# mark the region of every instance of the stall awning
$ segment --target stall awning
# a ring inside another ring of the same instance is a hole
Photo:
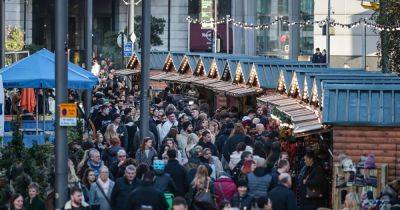
[[[270,96],[266,96],[257,98],[258,101],[270,104],[276,107],[279,111],[283,113],[290,118],[293,126],[293,133],[297,135],[308,132],[321,129],[323,128],[321,121],[316,113],[312,109],[305,106],[295,99],[280,95],[272,95]]]
[[[187,84],[191,84],[197,86],[203,87],[211,90],[215,92],[222,93],[233,96],[238,97],[257,94],[262,90],[258,88],[252,88],[245,86],[232,84],[232,83],[220,80],[206,77],[200,77],[188,74],[166,73],[161,73],[150,77],[151,80]]]
[[[118,75],[124,76],[133,75],[140,73],[140,70],[138,69],[123,69],[115,71],[115,74]]]

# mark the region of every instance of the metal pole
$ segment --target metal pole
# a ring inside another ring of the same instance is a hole
[[[55,31],[55,42],[56,70],[55,74],[56,94],[56,121],[55,142],[56,140],[55,149],[55,157],[56,161],[55,170],[55,201],[56,209],[62,209],[65,203],[68,199],[67,188],[67,162],[68,156],[67,135],[67,131],[66,127],[60,127],[60,119],[59,104],[67,102],[68,89],[67,88],[68,75],[67,66],[67,54],[68,44],[67,40],[68,26],[68,0],[56,0],[55,7]]]
[[[218,28],[217,30],[218,25],[217,24],[218,14],[217,12],[218,0],[214,0],[214,32],[213,49],[213,53],[216,53],[217,51],[217,34]]]
[[[38,135],[39,123],[39,113],[38,113],[39,111],[38,106],[39,102],[38,98],[39,94],[38,96],[38,89],[36,92],[36,135]]]
[[[326,61],[328,68],[330,65],[330,29],[331,13],[331,0],[328,0],[328,11],[326,27],[326,52],[327,50],[326,57]]]
[[[300,31],[299,24],[292,24],[289,29],[290,31],[290,35],[289,58],[292,60],[298,60],[299,53],[299,49]],[[291,23],[295,22],[299,22],[300,18],[300,1],[294,0],[289,0],[289,20]]]
[[[190,42],[191,30],[190,32],[191,28],[191,24],[189,20],[188,19],[188,24],[187,29],[188,27],[188,34],[187,32],[188,36],[187,42],[188,48],[188,52],[190,52]]]
[[[171,32],[171,28],[170,30],[171,26],[171,0],[168,0],[168,51],[172,50],[170,49],[170,45],[171,37],[170,38]]]
[[[5,0],[0,0],[0,49],[0,68],[6,67],[5,66]]]
[[[124,40],[124,32],[120,32],[121,36],[121,44],[122,42],[121,46],[122,44],[121,57],[121,63],[123,69],[124,67],[124,43],[125,45]]]
[[[149,103],[148,99],[149,91],[149,81],[150,47],[150,41],[151,11],[151,0],[142,0],[142,26],[143,32],[142,30],[141,45],[142,46],[141,53],[142,51],[141,58],[141,62],[142,66],[141,73],[141,92],[140,97],[141,95],[140,102],[140,139],[141,141],[148,136],[149,124]]]
[[[45,89],[42,89],[43,97],[43,102],[42,100],[43,104],[42,102],[43,108],[43,134],[45,137],[45,124],[46,108],[46,102]]]
[[[85,3],[86,3],[85,8],[85,37],[84,35],[85,43],[85,66],[87,71],[91,71],[92,67],[92,61],[93,51],[92,43],[93,15],[93,0],[86,0]],[[83,94],[84,94],[84,101],[83,99],[85,113],[85,117],[88,118],[90,114],[91,105],[92,99],[91,94],[91,90],[85,90]]]
[[[366,40],[366,32],[367,30],[366,25],[364,20],[363,25],[362,42],[362,55],[361,64],[361,68],[365,70],[366,68],[366,43],[367,45]]]
[[[128,17],[129,23],[129,33],[128,31],[129,36],[130,36],[129,38],[134,44],[135,40],[130,39],[131,36],[132,38],[132,34],[134,34],[134,24],[135,20],[134,22],[135,14],[135,2],[134,0],[130,0],[129,9],[129,19]]]
[[[230,40],[229,34],[230,36],[229,29],[229,23],[230,15],[226,15],[226,53],[229,54]]]

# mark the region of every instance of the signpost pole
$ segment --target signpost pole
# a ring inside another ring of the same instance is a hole
[[[85,66],[87,71],[91,71],[92,65],[92,38],[93,18],[93,0],[86,0],[85,15]],[[84,98],[83,103],[84,101],[85,118],[89,118],[91,106],[92,99],[91,94],[91,90],[85,90],[83,94],[84,94]]]
[[[226,53],[229,54],[230,40],[230,36],[229,38],[230,32],[229,34],[229,29],[230,15],[226,15]]]
[[[328,12],[327,16],[326,31],[326,51],[327,51],[326,55],[326,59],[327,67],[331,66],[330,65],[330,29],[331,13],[331,0],[328,0]]]
[[[119,33],[121,34],[121,41],[122,45],[121,43],[122,47],[121,58],[121,64],[123,69],[124,67],[124,45],[125,47],[124,38],[124,32]]]
[[[141,62],[142,66],[141,73],[141,79],[140,108],[140,141],[143,141],[144,138],[147,137],[149,130],[149,103],[148,99],[149,91],[149,78],[150,56],[150,39],[151,33],[150,35],[151,17],[151,0],[142,0],[142,30],[143,28],[141,42],[142,42],[141,47],[142,45],[141,53],[142,51],[141,58]]]
[[[67,177],[68,176],[67,169],[68,156],[67,133],[67,129],[60,126],[60,111],[58,108],[61,103],[67,102],[67,97],[68,91],[67,86],[68,76],[67,63],[68,45],[67,41],[68,25],[68,0],[56,0],[55,5],[55,27],[55,54],[56,60],[55,64],[56,68],[55,76],[56,82],[56,107],[55,148],[55,207],[57,210],[63,208],[65,203],[68,199],[67,186],[68,186]]]
[[[213,49],[213,53],[217,53],[217,32],[218,28],[217,30],[218,25],[217,24],[218,14],[217,12],[218,0],[214,0],[214,30]]]
[[[188,34],[187,32],[188,36],[187,42],[188,48],[187,47],[188,50],[186,51],[190,52],[190,43],[191,29],[191,25],[189,24],[191,24],[189,20],[188,19],[188,24],[187,29],[188,27]]]
[[[0,68],[6,67],[5,66],[5,0],[0,0]]]

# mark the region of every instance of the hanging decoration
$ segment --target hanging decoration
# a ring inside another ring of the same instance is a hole
[[[361,18],[357,21],[347,24],[337,22],[333,19],[329,20],[327,19],[316,21],[306,20],[308,21],[291,22],[281,16],[276,18],[269,23],[263,24],[254,24],[245,22],[237,21],[232,18],[224,18],[214,21],[213,19],[200,21],[198,18],[194,19],[189,16],[185,19],[190,23],[207,24],[211,23],[218,24],[226,23],[226,21],[231,22],[233,26],[245,29],[262,30],[266,30],[275,25],[279,23],[284,24],[290,26],[294,25],[298,25],[301,27],[309,26],[317,24],[319,27],[323,27],[329,22],[330,26],[345,28],[351,29],[359,26],[364,25],[369,28],[371,28],[380,31],[400,31],[400,26],[394,26],[382,25],[374,23],[371,19]]]

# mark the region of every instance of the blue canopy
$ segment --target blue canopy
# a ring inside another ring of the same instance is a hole
[[[5,88],[55,88],[55,54],[54,54],[46,49],[42,49],[28,57],[21,60],[9,66],[2,69],[0,73],[3,78],[3,84]],[[68,88],[73,89],[89,89],[98,84],[98,78],[90,72],[70,62],[68,64]]]

